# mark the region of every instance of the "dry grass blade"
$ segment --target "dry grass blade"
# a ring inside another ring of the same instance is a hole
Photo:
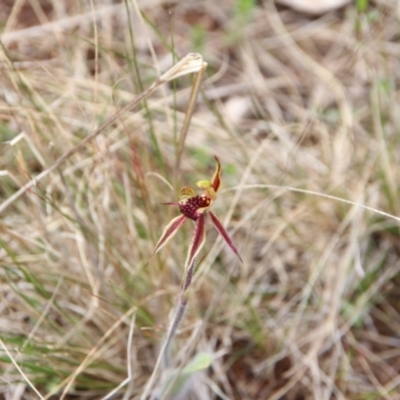
[[[207,63],[203,62],[202,67],[196,75],[193,83],[187,110],[186,110],[185,114],[185,118],[183,122],[178,142],[178,147],[176,160],[175,171],[177,175],[178,173],[180,164],[183,152],[188,129],[189,129],[190,122],[193,112],[194,106],[195,106],[198,93],[203,75],[207,67]]]

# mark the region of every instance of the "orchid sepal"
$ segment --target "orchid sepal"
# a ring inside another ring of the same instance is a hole
[[[187,219],[187,217],[183,215],[181,215],[171,220],[169,224],[167,225],[158,242],[156,245],[152,255],[151,258],[162,248],[166,245],[177,232],[182,225]],[[170,203],[168,204],[172,204],[174,203]]]
[[[211,218],[211,220],[214,226],[225,241],[231,249],[236,255],[243,264],[243,261],[237,249],[229,235],[225,229],[222,224],[216,216],[215,214],[210,211],[208,211],[209,214]]]
[[[195,223],[195,227],[190,246],[188,252],[187,258],[185,264],[185,270],[187,271],[192,265],[196,257],[204,245],[206,239],[205,228],[206,214],[200,214],[198,218]]]
[[[215,192],[215,194],[217,194],[221,185],[222,182],[221,177],[222,172],[220,163],[218,158],[215,155],[215,159],[217,163],[216,168],[211,181],[211,185]]]

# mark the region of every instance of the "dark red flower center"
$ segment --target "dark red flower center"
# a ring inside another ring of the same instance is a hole
[[[211,199],[209,197],[202,195],[197,195],[179,202],[180,212],[187,217],[195,221],[197,220],[200,214],[199,209],[201,209],[209,207],[211,203]]]

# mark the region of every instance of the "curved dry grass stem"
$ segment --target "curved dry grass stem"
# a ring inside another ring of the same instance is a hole
[[[376,208],[371,207],[364,204],[342,198],[324,193],[298,188],[285,186],[281,186],[270,184],[255,184],[251,185],[241,185],[224,190],[229,191],[238,190],[242,191],[245,189],[281,189],[279,196],[283,195],[284,191],[289,191],[307,194],[318,197],[320,197],[346,204],[353,205],[372,212],[379,215],[392,219],[400,223],[400,218],[392,214],[383,211]]]
[[[45,399],[32,383],[29,378],[24,372],[22,368],[18,365],[18,363],[9,351],[7,347],[0,338],[0,344],[4,351],[7,356],[16,369],[20,374],[23,379],[38,397],[39,399],[44,400],[46,400]]]
[[[194,83],[193,81],[189,102],[187,108],[179,137],[178,143],[176,160],[175,169],[175,177],[178,174],[181,160],[185,142],[186,138],[193,112],[194,106],[195,106],[202,77],[207,67],[207,63],[203,62],[201,68],[198,73],[195,74]]]

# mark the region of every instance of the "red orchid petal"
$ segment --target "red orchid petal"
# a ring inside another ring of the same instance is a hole
[[[218,158],[215,156],[216,161],[217,163],[216,168],[214,174],[212,178],[211,185],[216,193],[217,193],[221,185],[221,166]]]
[[[208,211],[208,212],[215,227],[221,235],[232,250],[237,256],[243,264],[243,261],[237,249],[232,240],[220,221],[218,219],[211,211]]]
[[[205,214],[200,214],[196,222],[195,228],[191,243],[189,248],[188,253],[187,259],[185,264],[185,268],[186,272],[191,266],[195,258],[198,254],[203,246],[205,242]]]
[[[178,230],[186,220],[188,218],[183,215],[181,215],[171,220],[171,221],[166,227],[159,240],[151,257],[153,257],[160,249],[166,245],[171,238],[175,235]]]

